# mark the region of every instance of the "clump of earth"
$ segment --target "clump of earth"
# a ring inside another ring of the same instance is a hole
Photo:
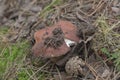
[[[52,32],[52,36],[45,38],[44,44],[48,47],[51,47],[56,48],[62,45],[64,41],[64,36],[63,32],[61,28],[55,28]]]

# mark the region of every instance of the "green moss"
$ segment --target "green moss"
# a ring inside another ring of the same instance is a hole
[[[40,73],[37,73],[35,74],[35,71],[33,71],[32,69],[26,69],[26,68],[21,69],[18,71],[18,73],[17,73],[17,78],[18,80],[30,80],[33,79],[35,76],[38,80],[45,80],[45,74],[41,72]],[[35,74],[35,75],[34,74]],[[33,75],[34,75],[34,76]]]
[[[7,72],[7,69],[8,71],[11,67],[12,66],[17,65],[18,66],[22,64],[24,59],[26,56],[28,52],[29,47],[29,43],[26,41],[22,41],[24,42],[18,42],[13,44],[9,44],[3,48],[3,49],[0,53],[0,77],[4,77],[3,76],[5,77],[5,73],[7,73],[10,71]]]
[[[107,56],[109,60],[112,60],[115,65],[115,66],[119,71],[120,69],[120,50],[117,50],[112,53],[110,51],[109,52],[107,48],[102,48],[101,51]]]
[[[19,72],[17,78],[18,76],[18,80],[28,80],[29,77],[27,73],[23,70]]]
[[[102,52],[106,55],[107,55],[108,59],[112,60],[114,64],[114,65],[116,68],[120,68],[120,46],[119,48],[120,44],[119,46],[120,40],[120,34],[114,31],[116,30],[113,29],[118,28],[119,28],[120,22],[120,21],[117,22],[113,24],[109,24],[107,20],[108,19],[110,18],[105,17],[107,16],[102,15],[99,17],[98,18],[96,22],[97,28],[98,26],[98,33],[96,33],[96,39],[95,37],[96,41],[97,44],[96,45],[97,48],[95,49],[99,48],[97,49],[101,49]]]
[[[2,46],[2,51],[0,51],[0,79],[4,80],[5,79],[10,80],[16,80],[16,78],[14,77],[10,77],[11,78],[9,79],[9,77],[7,77],[5,76],[8,74],[16,76],[18,80],[26,80],[30,79],[30,75],[31,77],[35,72],[35,71],[31,69],[27,69],[27,66],[25,67],[26,64],[24,64],[25,59],[27,55],[28,52],[29,54],[29,50],[30,46],[28,41],[21,41],[23,42],[19,42],[12,44],[8,43],[7,45]],[[39,73],[37,73],[36,76],[39,80],[45,80],[45,75],[41,72]],[[12,69],[14,70],[14,73],[9,71]],[[15,68],[17,69],[14,69]]]
[[[0,60],[0,78],[4,75],[6,67],[7,67],[7,61],[5,60]]]
[[[40,78],[37,80],[45,80],[45,74],[43,73],[44,74],[40,74],[38,78]]]
[[[6,26],[2,27],[0,27],[0,34],[6,34],[9,30],[10,29]]]

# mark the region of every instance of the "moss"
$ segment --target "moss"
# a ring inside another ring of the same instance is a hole
[[[8,73],[10,72],[6,70],[8,70],[12,67],[11,66],[17,65],[18,66],[22,64],[24,59],[26,56],[28,52],[29,47],[29,43],[26,41],[22,41],[24,42],[18,42],[13,44],[9,44],[5,46],[4,47],[0,53],[0,77],[5,77],[5,74]]]
[[[19,72],[17,76],[18,78],[18,80],[28,80],[29,77],[27,73],[23,70]]]
[[[5,27],[0,27],[0,34],[4,34],[8,33],[9,29],[7,26],[3,26]]]

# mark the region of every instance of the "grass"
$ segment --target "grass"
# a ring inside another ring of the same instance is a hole
[[[24,63],[27,55],[29,52],[30,47],[29,42],[24,40],[24,41],[13,43],[5,42],[3,41],[5,37],[5,35],[9,34],[9,30],[10,31],[8,27],[0,27],[0,41],[1,39],[0,46],[0,80],[17,80],[15,79],[20,80],[28,80],[32,78],[37,78],[39,80],[45,80],[45,76],[44,72],[40,72],[39,70],[39,73],[37,73],[38,74],[32,77],[31,76],[35,73],[37,72],[36,71],[32,69],[29,69],[29,67],[24,65],[26,64]],[[52,2],[43,9],[41,13],[40,11],[40,16],[41,18],[45,18],[49,13],[55,10],[55,8],[53,7],[60,5],[62,2],[62,0],[52,0]]]
[[[45,80],[45,74],[43,73],[39,73],[39,75],[34,75],[36,76],[31,77],[34,73],[35,72],[31,69],[22,68],[22,70],[21,68],[17,74],[17,76],[18,78],[16,79],[21,80],[29,80],[34,79],[41,80]]]
[[[31,75],[32,75],[36,72],[33,69],[29,68],[29,65],[26,65],[26,56],[29,55],[30,49],[30,45],[28,41],[24,40],[20,42],[19,41],[15,43],[3,42],[2,43],[3,36],[4,38],[6,34],[9,34],[9,28],[4,27],[0,29],[0,36],[1,40],[0,45],[0,80],[17,80],[15,79],[20,80],[29,80]],[[35,76],[39,79],[37,80],[44,80],[45,75],[41,72],[41,74],[40,74],[37,76]]]
[[[108,18],[102,15],[103,16],[101,16],[98,18],[96,23],[98,28],[98,33],[96,35],[96,39],[95,37],[96,41],[95,39],[97,45],[95,46],[97,46],[96,49],[100,49],[104,54],[106,54],[109,59],[113,60],[116,68],[120,70],[120,34],[119,33],[114,31],[113,29],[118,28],[120,24],[120,21],[117,22],[113,24],[108,24],[107,20]]]
[[[2,27],[0,27],[0,36],[2,34],[6,34],[9,30],[10,29],[6,26]]]
[[[26,74],[28,73],[24,71],[26,70],[23,70],[19,72],[18,75],[18,80],[28,80],[29,77],[30,76]]]
[[[39,71],[38,72],[36,71],[40,69],[39,68],[32,66],[26,63],[26,57],[29,53],[30,46],[28,41],[24,40],[20,42],[13,43],[9,43],[3,42],[2,41],[5,36],[3,35],[9,34],[9,28],[7,27],[0,27],[0,41],[1,39],[0,46],[0,80],[33,80],[45,80],[46,76],[47,75],[43,72]],[[109,57],[107,58],[113,60],[116,67],[120,70],[120,34],[114,31],[113,29],[119,27],[118,25],[120,25],[120,21],[111,25],[107,21],[108,18],[102,15],[97,19],[96,24],[97,28],[98,26],[98,33],[96,35],[96,44],[97,44],[96,48],[101,50],[101,51]],[[55,11],[55,9],[54,7],[61,4],[63,0],[52,0],[52,2],[43,9],[41,13],[40,11],[40,17],[45,18],[51,12]],[[119,17],[120,19],[120,16]]]
[[[109,52],[108,49],[104,48],[101,49],[101,51],[110,59],[108,60],[112,60],[115,65],[118,71],[119,70],[120,72],[120,50],[117,51],[113,53]]]
[[[62,2],[62,0],[52,0],[52,2],[43,9],[41,13],[40,11],[40,17],[46,17],[44,16],[49,15],[47,14],[54,10],[54,8],[53,7],[61,4]]]
[[[26,41],[22,41],[24,42],[19,42],[12,44],[8,43],[5,45],[4,46],[1,51],[0,54],[0,78],[5,78],[3,79],[8,78],[10,74],[11,75],[12,75],[10,71],[11,71],[11,69],[15,70],[13,74],[15,74],[17,70],[13,68],[15,67],[16,68],[20,67],[23,63],[23,61],[24,61],[26,56],[28,52],[28,50],[27,50],[29,46],[28,42]],[[4,42],[3,44],[5,44]],[[8,74],[8,77],[7,76]]]

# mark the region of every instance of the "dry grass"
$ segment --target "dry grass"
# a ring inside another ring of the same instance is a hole
[[[108,16],[113,16],[111,11],[109,11],[110,6],[112,5],[113,1],[107,0],[109,1],[99,0],[87,0],[89,1],[81,0],[74,0],[76,1],[70,0],[64,0],[66,1],[60,0],[51,0],[46,1],[42,0],[33,0],[25,9],[21,9],[20,11],[20,15],[27,16],[31,15],[33,16],[34,15],[38,17],[36,21],[31,25],[28,25],[32,22],[27,22],[27,18],[24,23],[24,21],[20,23],[20,29],[18,25],[17,27],[18,27],[20,31],[23,31],[27,24],[27,28],[26,30],[27,32],[29,27],[30,29],[30,30],[27,37],[31,37],[32,31],[34,32],[34,31],[39,25],[40,24],[45,23],[43,24],[49,25],[56,22],[60,19],[63,19],[68,20],[75,24],[76,26],[81,27],[81,23],[82,21],[94,25],[97,29],[94,39],[94,44],[93,46],[97,54],[99,50],[106,55],[107,55],[108,60],[113,60],[114,66],[113,70],[110,71],[111,75],[110,75],[105,79],[108,80],[115,80],[119,77],[120,73],[119,71],[120,69],[120,33],[115,30],[120,28],[120,23],[119,18],[115,16],[116,17],[115,19]],[[1,39],[0,46],[0,79],[4,79],[8,80],[12,79],[25,80],[45,80],[45,78],[49,78],[53,70],[53,68],[51,68],[51,72],[49,72],[46,68],[48,65],[47,61],[45,64],[40,63],[40,60],[32,62],[30,59],[31,57],[30,55],[29,59],[27,53],[30,53],[30,49],[29,51],[31,45],[25,41],[19,41],[19,39],[16,43],[12,44],[5,41],[5,39],[6,39],[4,35],[9,34],[8,32],[8,28],[0,28],[0,41]],[[33,13],[29,10],[33,5],[39,3],[44,3],[43,6],[42,11],[38,11],[37,13]],[[7,3],[10,8],[13,8],[13,13],[14,11],[14,6],[18,7],[18,2],[14,0],[11,0],[9,4],[7,0],[6,1],[6,5]],[[17,22],[17,18],[12,25],[13,26],[9,25],[9,26],[14,27],[13,25]],[[95,72],[92,67],[89,66],[90,70]],[[57,70],[60,77],[60,72],[57,68],[56,70]],[[96,80],[98,76],[95,74]],[[101,60],[105,63],[107,61]],[[111,76],[115,76],[113,77],[111,79]],[[21,37],[21,36],[18,36],[18,38]]]

